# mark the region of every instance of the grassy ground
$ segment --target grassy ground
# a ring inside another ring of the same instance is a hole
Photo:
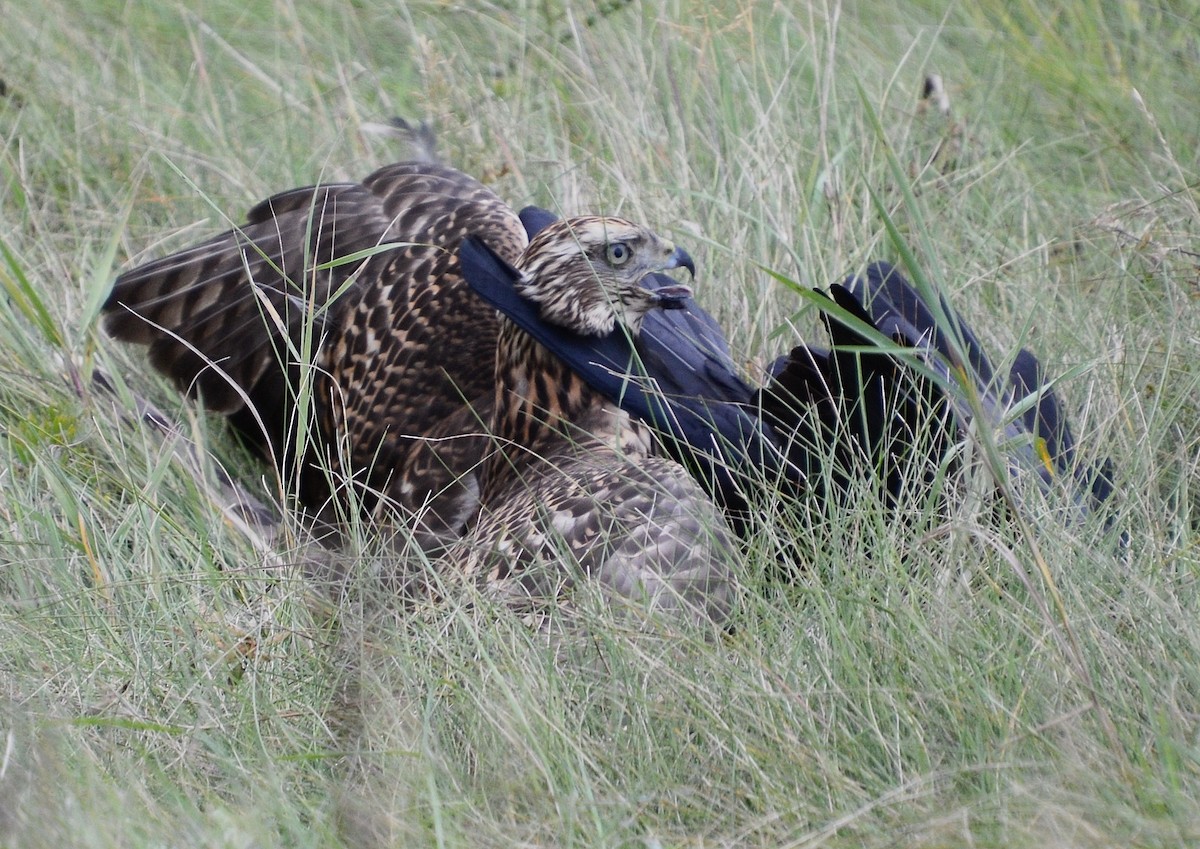
[[[10,846],[1175,846],[1200,841],[1200,601],[1197,597],[1198,199],[1200,6],[1063,0],[1052,3],[817,2],[453,3],[8,0],[0,33],[0,283],[0,451],[0,843]],[[369,548],[348,567],[365,575],[332,604],[308,591],[286,538],[264,540],[227,523],[210,496],[217,463],[270,496],[261,468],[97,328],[97,308],[118,269],[209,235],[270,192],[324,178],[356,177],[402,154],[394,142],[359,130],[394,113],[435,121],[447,160],[483,178],[514,203],[627,214],[687,244],[702,268],[698,298],[722,319],[749,369],[817,330],[812,311],[762,269],[821,286],[872,259],[897,257],[871,193],[886,205],[920,263],[1002,357],[1030,344],[1059,375],[1083,444],[1118,461],[1118,525],[1131,535],[1125,555],[1100,521],[1068,526],[1047,510],[1030,537],[977,499],[965,499],[932,531],[892,523],[869,504],[793,528],[766,526],[742,567],[748,593],[734,636],[718,644],[600,629],[594,657],[566,667],[505,616],[477,621],[453,609],[417,622],[396,621],[371,585]],[[85,388],[95,366],[124,377],[183,423],[211,467],[201,476],[163,438]],[[791,539],[811,562],[791,587],[768,586],[761,577],[777,546]],[[918,108],[926,73],[944,77],[952,112]]]

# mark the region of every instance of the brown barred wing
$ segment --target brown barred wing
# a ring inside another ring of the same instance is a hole
[[[428,165],[421,165],[419,190],[396,191],[391,185],[412,183],[413,176],[382,172],[366,182],[376,190],[385,192],[387,213],[397,217],[407,244],[377,259],[376,284],[354,292],[336,332],[332,334],[325,370],[317,377],[317,394],[324,409],[333,417],[325,426],[348,435],[356,468],[370,470],[365,479],[367,498],[372,490],[396,497],[403,482],[396,480],[397,470],[413,462],[411,456],[435,430],[443,440],[461,433],[480,433],[488,413],[479,406],[492,402],[498,322],[494,311],[471,292],[459,271],[458,246],[467,235],[480,236],[513,262],[525,245],[524,231],[515,213],[489,190],[472,180],[468,187],[444,177],[449,168],[430,175]],[[477,443],[466,439],[460,443],[466,454],[457,458],[454,444],[442,445],[435,453],[456,472],[474,464]],[[465,430],[447,433],[446,421],[461,421]]]
[[[130,270],[119,277],[105,305],[107,331],[120,340],[148,344],[151,364],[172,378],[180,390],[204,398],[208,408],[227,413],[236,412],[264,380],[270,382],[284,378],[278,364],[288,342],[301,342],[301,329],[308,318],[319,328],[338,317],[330,295],[358,269],[349,264],[319,270],[336,258],[349,256],[380,243],[388,227],[377,199],[358,184],[338,184],[293,190],[264,201],[252,210],[245,225],[190,248]]]
[[[402,496],[400,473],[413,442],[481,393],[491,393],[496,327],[495,314],[470,293],[458,274],[457,245],[466,234],[479,236],[512,261],[527,242],[518,218],[490,189],[456,170],[426,163],[398,163],[376,171],[361,183],[338,183],[292,190],[265,200],[249,212],[246,224],[203,243],[121,274],[105,306],[107,330],[119,339],[148,345],[151,362],[191,396],[202,396],[207,407],[226,413],[252,441],[262,445],[261,417],[274,455],[287,468],[330,458],[334,477],[302,470],[301,497],[310,508],[321,509],[341,477],[352,477],[374,496]],[[296,458],[296,399],[304,375],[313,375],[311,418],[317,424],[316,438],[303,458]],[[422,494],[408,493],[408,505],[423,503]]]

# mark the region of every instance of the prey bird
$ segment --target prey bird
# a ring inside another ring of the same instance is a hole
[[[801,344],[773,364],[767,385],[755,388],[738,373],[720,325],[689,298],[678,311],[649,313],[637,338],[622,333],[580,339],[540,320],[535,309],[518,294],[504,265],[486,256],[463,257],[466,280],[482,297],[561,357],[593,388],[653,427],[670,453],[693,472],[725,510],[731,525],[741,533],[750,533],[749,513],[770,489],[790,496],[807,491],[827,500],[843,497],[851,480],[877,479],[887,505],[897,507],[899,498],[917,496],[933,482],[950,446],[975,415],[965,393],[978,392],[987,426],[1002,433],[1012,474],[1033,476],[1045,490],[1065,480],[1080,515],[1101,507],[1111,492],[1111,464],[1103,462],[1090,472],[1082,472],[1061,402],[1040,376],[1036,359],[1025,351],[1016,359],[1008,385],[998,381],[981,341],[947,303],[938,304],[961,338],[967,361],[962,370],[971,388],[955,382],[957,355],[933,308],[893,266],[879,262],[829,289],[831,308],[822,312],[831,347]],[[531,235],[555,219],[553,213],[527,207],[520,216]],[[1020,418],[1008,413],[1015,403],[1036,390],[1038,399]],[[1045,440],[1050,465],[1035,451],[1034,437]]]

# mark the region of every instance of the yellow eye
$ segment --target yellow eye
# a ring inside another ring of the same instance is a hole
[[[607,261],[612,265],[618,267],[623,265],[629,261],[632,257],[633,251],[627,244],[619,242],[615,242],[607,245],[606,252]]]

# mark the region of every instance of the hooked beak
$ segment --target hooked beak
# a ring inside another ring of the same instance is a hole
[[[673,278],[662,275],[650,275],[641,284],[654,292],[654,306],[663,309],[683,309],[691,294],[691,288],[681,283],[676,283]],[[667,259],[663,269],[688,269],[692,279],[696,279],[696,264],[682,247],[672,247],[671,252]]]
[[[667,263],[665,267],[669,269],[680,268],[686,268],[693,280],[695,276],[695,266],[693,261],[689,254],[681,248],[676,246],[668,258]]]

